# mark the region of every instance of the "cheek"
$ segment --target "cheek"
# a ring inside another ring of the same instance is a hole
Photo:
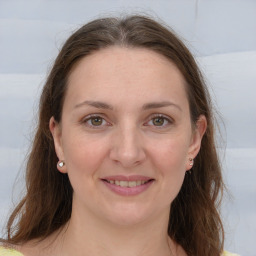
[[[158,144],[158,146],[152,147],[152,156],[157,164],[161,166],[161,170],[167,174],[183,171],[185,172],[188,149],[188,146],[186,141],[181,138],[178,137],[174,139],[167,139]]]
[[[106,150],[105,143],[90,139],[88,137],[74,136],[64,137],[67,138],[64,144],[64,152],[69,179],[74,191],[74,195],[83,195],[79,198],[82,198],[86,201],[94,195],[96,190],[95,186],[97,183],[99,173],[97,171],[104,160],[106,154]]]
[[[74,134],[74,136],[69,136],[64,144],[64,153],[67,164],[67,168],[68,172],[75,172],[84,175],[91,175],[103,161],[106,155],[107,150],[106,149],[106,143],[104,143],[104,140],[100,140],[89,138],[86,136],[78,136]]]
[[[172,202],[179,192],[183,182],[186,170],[187,156],[187,149],[188,149],[186,141],[182,143],[182,140],[178,138],[174,140],[167,140],[156,147],[152,151],[152,158],[154,162],[155,168],[157,169],[159,176],[159,180],[162,185],[163,196],[166,198],[166,202],[169,204]]]

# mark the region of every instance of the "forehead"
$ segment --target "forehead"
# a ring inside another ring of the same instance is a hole
[[[137,102],[145,100],[148,98],[166,100],[171,96],[178,99],[187,98],[185,90],[185,81],[179,69],[169,60],[165,57],[153,51],[147,49],[119,47],[114,46],[96,52],[83,58],[76,64],[71,73],[68,80],[68,87],[67,96],[71,99],[77,101],[87,100],[88,97],[100,99],[102,98],[113,101],[116,98],[123,100],[128,98]]]

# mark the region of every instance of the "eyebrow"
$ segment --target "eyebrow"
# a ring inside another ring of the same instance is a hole
[[[182,111],[181,107],[178,105],[174,103],[168,101],[164,101],[162,102],[154,102],[145,104],[142,106],[142,110],[146,110],[156,108],[160,108],[169,106],[173,106],[180,110],[181,111]]]
[[[78,108],[85,105],[91,106],[99,109],[104,109],[113,110],[114,108],[108,104],[103,102],[97,101],[85,101],[81,103],[80,103],[75,106],[75,108]]]
[[[162,102],[155,102],[147,103],[142,106],[142,110],[147,110],[156,108],[160,108],[164,107],[173,106],[182,111],[181,107],[178,105],[174,103],[168,101],[164,101]],[[76,105],[75,104],[75,108],[78,108],[83,106],[86,105],[94,107],[100,109],[114,110],[114,107],[106,103],[98,101],[89,101],[87,100],[83,102]]]

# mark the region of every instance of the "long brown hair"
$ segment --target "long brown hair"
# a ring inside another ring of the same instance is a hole
[[[203,138],[200,152],[196,158],[191,174],[187,174],[179,194],[172,203],[169,221],[168,235],[184,248],[188,255],[214,256],[220,255],[223,249],[223,227],[218,211],[219,204],[223,189],[223,184],[220,166],[216,150],[212,106],[208,91],[194,58],[186,47],[170,28],[144,16],[129,16],[122,18],[106,18],[94,20],[77,30],[65,43],[54,64],[43,89],[39,107],[39,119],[36,133],[26,168],[26,194],[10,216],[7,226],[7,238],[3,241],[13,244],[23,243],[36,238],[44,239],[65,224],[70,219],[71,213],[73,191],[67,175],[57,171],[56,164],[58,160],[55,151],[52,136],[49,129],[49,121],[52,116],[60,123],[62,110],[69,74],[74,66],[80,59],[101,49],[111,46],[138,48],[147,48],[164,56],[176,65],[184,76],[187,84],[186,88],[190,107],[191,122],[195,124],[201,114],[205,115],[208,125],[207,130]]]

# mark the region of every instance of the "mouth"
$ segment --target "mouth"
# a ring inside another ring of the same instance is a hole
[[[129,176],[130,177],[120,175],[118,176],[111,176],[102,178],[101,180],[105,186],[113,192],[122,196],[133,196],[138,195],[143,192],[149,189],[155,181],[155,179],[149,177],[137,175]]]
[[[123,180],[112,180],[102,179],[103,181],[108,183],[111,184],[122,187],[130,188],[140,186],[148,183],[152,181],[154,181],[154,179],[144,180],[129,181]]]

